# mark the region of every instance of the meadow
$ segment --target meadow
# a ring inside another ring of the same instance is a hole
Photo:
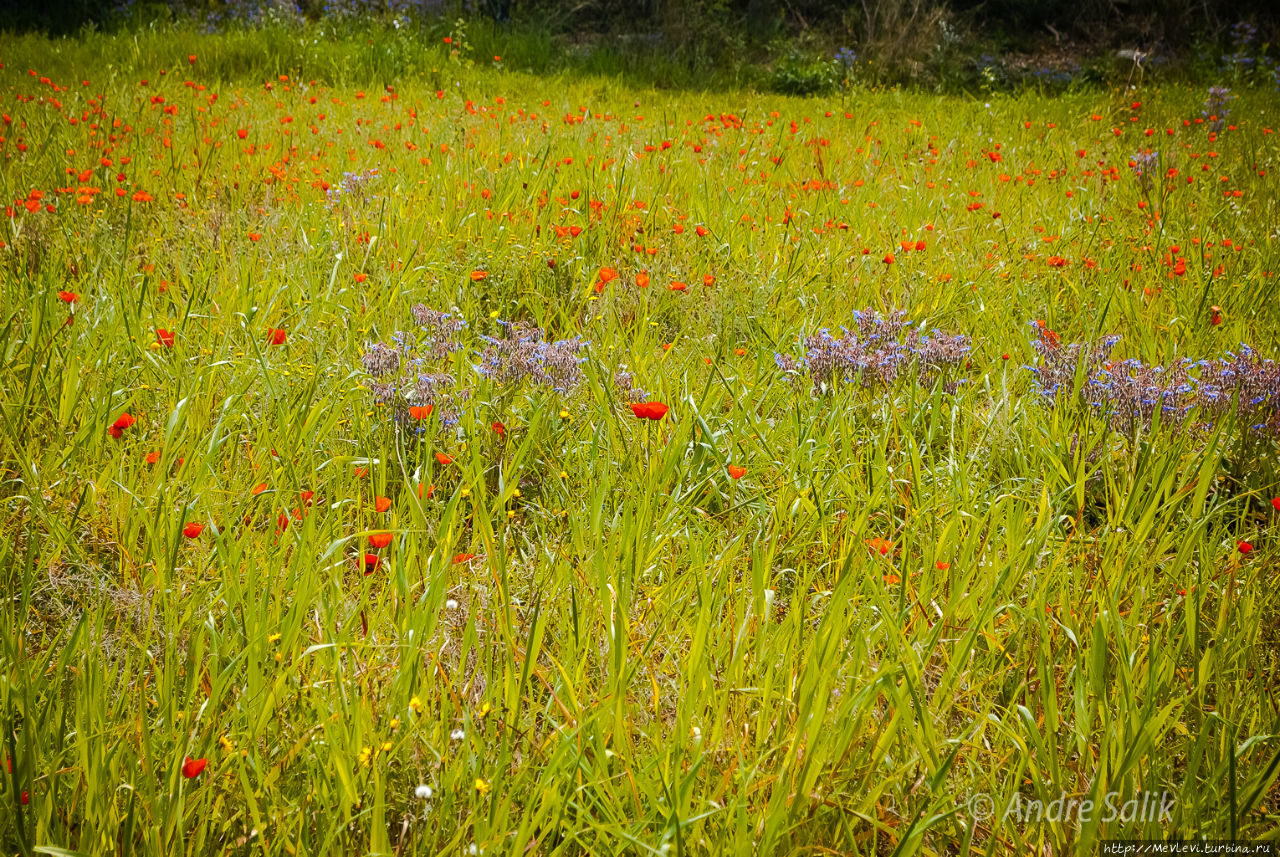
[[[1278,840],[1280,758],[1280,461],[1280,202],[1280,97],[1274,90],[1143,83],[963,97],[854,86],[826,98],[642,88],[604,76],[518,73],[451,33],[408,76],[384,77],[378,45],[178,32],[0,40],[0,695],[0,847],[12,854],[1096,854],[1100,841],[1189,837]],[[1096,808],[1029,818],[1019,808],[1065,796]],[[1152,794],[1165,797],[1161,813],[1130,810]]]

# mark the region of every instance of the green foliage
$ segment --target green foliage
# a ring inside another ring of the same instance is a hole
[[[0,757],[0,846],[13,853],[226,854],[611,854],[1093,854],[1100,838],[1273,836],[1280,723],[1272,700],[1280,654],[1280,519],[1277,447],[1229,419],[1203,431],[1162,424],[1122,433],[1072,396],[1048,408],[1029,386],[1034,318],[1069,342],[1122,333],[1118,355],[1167,365],[1249,343],[1277,358],[1280,96],[1266,87],[1239,91],[1228,127],[1211,139],[1199,86],[1076,87],[1049,98],[1027,88],[953,97],[866,87],[863,65],[840,99],[705,89],[689,59],[609,45],[562,65],[549,36],[449,18],[418,29],[278,25],[214,36],[176,29],[5,41],[0,165],[0,343]],[[974,339],[955,392],[915,375],[882,389],[849,382],[822,393],[781,373],[774,355],[870,306]],[[464,316],[463,350],[441,359],[471,393],[455,427],[433,412],[412,425],[377,403],[360,355],[412,325],[416,303]],[[472,366],[502,318],[589,341],[582,387],[567,395],[480,378]],[[974,800],[1173,793],[1171,822],[1130,819],[1028,823],[976,817]],[[623,370],[671,411],[660,423],[635,418],[616,375]],[[817,48],[792,60],[793,93],[824,79]],[[1127,161],[1159,140],[1159,180],[1143,187]],[[695,90],[654,91],[646,67]],[[108,429],[127,410],[137,421],[113,437]]]
[[[790,95],[819,95],[829,93],[835,89],[840,80],[840,73],[829,59],[810,55],[805,55],[792,51],[775,63],[768,80],[770,90],[778,93]]]

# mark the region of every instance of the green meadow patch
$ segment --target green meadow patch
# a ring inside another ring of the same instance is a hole
[[[276,46],[252,35],[0,39],[0,751],[0,845],[12,854],[1094,854],[1103,840],[1274,838],[1278,827],[1280,568],[1280,300],[1280,96],[1268,88],[1219,93],[1179,87],[995,95],[990,102],[857,87],[833,98],[635,89],[608,77],[528,76],[440,51],[412,75],[382,77],[360,43]]]

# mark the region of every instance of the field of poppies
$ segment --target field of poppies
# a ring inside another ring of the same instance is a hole
[[[18,854],[1094,854],[1100,841],[1185,837],[1275,839],[1280,828],[1280,461],[1280,96],[1270,88],[1130,85],[964,98],[855,87],[828,99],[636,89],[605,77],[522,75],[468,47],[465,31],[442,39],[422,74],[385,79],[364,43],[279,46],[264,37],[158,32],[0,41],[0,758],[0,847]],[[277,65],[266,78],[241,63],[255,48]]]

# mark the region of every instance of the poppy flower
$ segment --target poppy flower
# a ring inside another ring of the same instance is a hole
[[[658,421],[664,418],[669,410],[669,406],[663,403],[650,401],[652,402],[646,402],[632,403],[630,407],[634,415],[638,418]]]
[[[729,465],[727,469],[729,476],[736,481],[746,474],[746,468],[741,466]]]
[[[257,496],[264,492],[268,489],[268,483],[263,482],[254,486],[251,490],[251,496]]]
[[[709,229],[704,226],[700,225],[695,228],[696,234],[700,237],[704,237],[709,234]]]
[[[1276,497],[1271,500],[1271,504],[1276,511],[1280,513],[1280,497]]]
[[[650,283],[650,278],[647,272],[642,272],[636,275],[636,284],[638,288],[647,288]]]
[[[200,536],[204,528],[204,524],[193,521],[187,523],[182,530],[183,535],[189,539],[194,539]]]
[[[704,274],[702,279],[704,286],[710,286],[714,284],[715,280],[715,276],[709,273],[708,274]]]
[[[500,437],[505,438],[506,432],[506,428],[504,424],[499,421],[492,422],[492,430]]]
[[[688,289],[686,283],[679,281],[674,281],[668,286],[669,290],[682,292]]]
[[[885,265],[890,265],[894,264],[895,260],[893,253],[887,253],[882,260]]]
[[[73,304],[79,300],[79,295],[73,292],[67,291],[59,291],[58,294],[59,299],[68,304]]]
[[[282,345],[286,340],[288,333],[283,329],[269,328],[267,329],[270,345]]]
[[[488,272],[481,270],[473,270],[470,274],[470,279],[474,282],[482,281],[488,277]]]
[[[429,499],[433,496],[435,489],[435,484],[427,485],[419,484],[417,488],[417,494],[420,499]]]
[[[448,455],[442,452],[438,452],[434,454],[436,461],[442,466],[444,466],[452,463],[453,459]]]
[[[242,140],[247,138],[248,134],[248,129],[241,128],[236,130],[237,137]]]
[[[935,563],[935,568],[941,571],[949,570],[950,566],[950,563],[938,559]]]
[[[459,553],[453,557],[452,564],[461,564],[475,558],[476,555],[472,553],[467,553]]]
[[[370,553],[363,554],[362,560],[366,576],[376,571],[380,563],[379,557]]]
[[[1253,550],[1253,546],[1247,541],[1240,541],[1237,545],[1238,551],[1242,554],[1248,554]]]
[[[182,775],[187,779],[193,779],[197,777],[206,769],[208,759],[204,758],[194,759],[187,756],[182,766]]]
[[[354,281],[358,284],[362,284],[366,282],[369,276],[365,273],[356,273],[354,276]]]
[[[372,548],[377,549],[385,548],[392,541],[392,534],[384,532],[371,534],[368,538],[368,542]]]
[[[894,546],[892,542],[881,537],[877,537],[866,541],[868,547],[872,553],[877,553],[881,556],[886,556],[892,551]]]
[[[151,451],[145,458],[145,462],[149,465],[154,465],[159,461],[160,455],[160,451]]]
[[[378,496],[375,500],[375,508],[377,512],[386,512],[391,508],[392,502],[388,497]]]
[[[354,470],[354,476],[357,478],[362,478],[368,473],[367,468],[363,467],[356,467]]]
[[[166,348],[173,348],[175,343],[175,332],[161,328],[156,328],[157,343]]]
[[[115,439],[119,439],[125,430],[131,427],[137,420],[127,412],[126,412],[116,419],[108,429],[108,433]]]
[[[1211,315],[1210,320],[1211,325],[1216,326],[1220,325],[1222,321],[1221,308],[1215,305],[1210,307],[1210,311]]]
[[[433,410],[433,405],[426,405],[424,406],[411,406],[408,410],[410,417],[415,420],[423,420],[429,417]]]

